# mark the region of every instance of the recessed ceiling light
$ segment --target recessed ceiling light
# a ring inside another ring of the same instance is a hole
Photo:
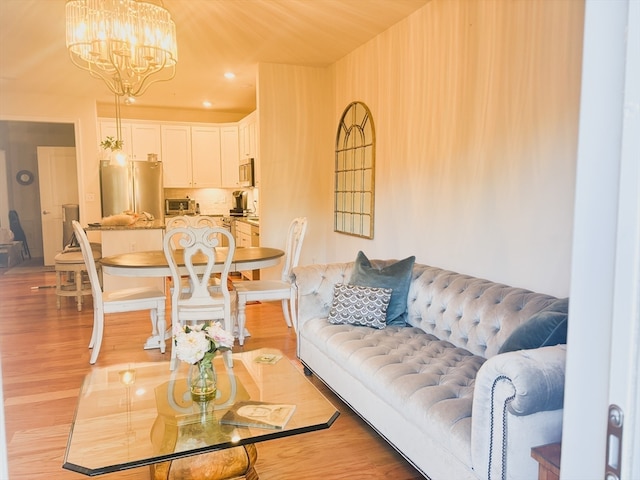
[[[205,108],[208,108],[212,107],[212,102],[208,101],[203,101],[202,104]]]
[[[225,72],[224,75],[225,78],[230,79],[230,80],[235,78],[235,74],[232,72]]]

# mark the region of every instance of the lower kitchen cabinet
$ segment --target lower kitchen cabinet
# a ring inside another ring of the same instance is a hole
[[[118,254],[131,252],[151,250],[162,250],[163,246],[163,234],[164,230],[160,228],[155,228],[151,229],[147,228],[130,228],[113,230],[105,229],[101,230],[102,257],[105,257]],[[155,287],[164,292],[164,278],[123,277],[103,274],[103,285],[105,291],[146,286]]]
[[[236,247],[251,247],[251,225],[243,221],[236,220],[236,225],[235,229],[236,233]]]
[[[259,235],[259,226],[250,224],[244,221],[236,220],[235,223],[235,233],[236,247],[239,248],[243,247],[260,246]],[[260,278],[260,270],[254,270],[252,271],[242,271],[241,274],[251,280],[256,280]]]

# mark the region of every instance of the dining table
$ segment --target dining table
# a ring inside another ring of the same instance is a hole
[[[170,277],[171,273],[169,265],[163,250],[150,250],[123,253],[102,257],[100,261],[103,274],[125,277]],[[231,273],[266,268],[278,265],[284,255],[284,250],[268,247],[240,247],[235,249],[230,269]],[[153,324],[151,336],[144,343],[144,349],[151,349],[160,348],[161,343],[173,336],[171,328],[161,334]],[[229,252],[229,247],[216,247],[214,251],[215,257],[213,272],[218,273],[222,271]],[[201,273],[205,268],[208,259],[203,253],[197,253],[192,257],[196,273]],[[184,264],[183,249],[175,249],[174,254],[181,275],[189,275]]]
[[[151,250],[122,253],[101,258],[100,262],[103,273],[116,276],[133,277],[166,277],[172,275],[163,250]],[[284,250],[268,247],[240,247],[235,249],[230,269],[231,272],[236,272],[260,269],[276,266],[284,255]],[[221,272],[229,251],[228,247],[215,247],[215,264],[213,269],[215,273]],[[188,275],[184,263],[182,249],[177,249],[174,253],[181,274]],[[194,255],[194,263],[197,272],[199,265],[203,270],[208,258],[201,253]]]

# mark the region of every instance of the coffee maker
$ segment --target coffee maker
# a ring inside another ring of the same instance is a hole
[[[240,190],[232,192],[233,200],[233,207],[230,211],[230,216],[244,216],[247,210],[247,191]]]

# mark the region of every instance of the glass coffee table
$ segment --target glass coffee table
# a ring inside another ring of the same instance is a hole
[[[329,428],[340,413],[282,353],[274,349],[260,349],[234,354],[234,368],[227,368],[221,356],[217,356],[214,362],[218,383],[218,396],[203,409],[203,405],[192,401],[186,379],[189,366],[182,361],[176,370],[170,371],[168,362],[126,364],[94,369],[88,374],[80,391],[78,404],[68,441],[63,468],[91,476],[151,465],[151,479],[186,478],[223,479],[228,478],[258,479],[254,468],[257,452],[254,443]],[[295,406],[293,414],[282,428],[251,427],[221,423],[222,416],[238,402],[254,401]]]

